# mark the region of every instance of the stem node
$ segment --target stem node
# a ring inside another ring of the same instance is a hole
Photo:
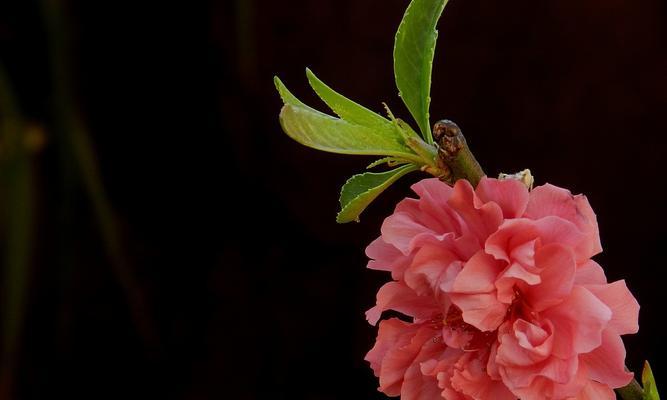
[[[450,183],[454,183],[460,179],[466,179],[475,187],[485,174],[469,148],[465,138],[457,124],[449,120],[442,120],[435,123],[433,130],[433,134],[438,148],[438,155],[439,161],[448,167],[451,172],[447,180]]]

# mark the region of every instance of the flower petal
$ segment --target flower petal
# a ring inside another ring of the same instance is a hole
[[[498,380],[493,380],[486,372],[485,368],[486,364],[485,360],[476,355],[475,357],[466,357],[462,359],[466,362],[459,362],[451,379],[452,387],[457,390],[473,399],[488,400],[516,400],[516,396],[512,394],[502,381]]]
[[[619,335],[608,328],[602,335],[602,342],[600,346],[589,353],[581,355],[581,361],[587,365],[591,379],[607,385],[612,388],[616,388],[624,386],[630,382],[633,377],[633,374],[625,370],[625,359],[626,353],[624,345]]]
[[[550,357],[553,343],[553,328],[547,320],[544,325],[532,323],[519,318],[513,323],[508,331],[499,333],[498,359],[501,364],[507,367],[527,367],[534,366],[546,360]]]
[[[428,341],[423,344],[419,353],[415,358],[411,366],[406,370],[401,391],[401,399],[406,400],[431,400],[440,398],[441,389],[439,388],[437,378],[428,374],[423,373],[425,363],[431,364],[447,350],[445,345]]]
[[[593,260],[587,260],[582,264],[578,266],[577,271],[575,277],[575,284],[583,285],[590,284],[606,284],[607,280],[604,271],[600,265]]]
[[[577,261],[582,263],[590,258],[590,237],[583,233],[571,222],[556,216],[547,216],[537,220],[532,220],[523,218],[510,220],[506,220],[495,233],[488,238],[485,244],[485,250],[497,258],[510,262],[510,255],[513,249],[531,240],[539,238],[540,244],[558,243],[567,247],[571,247],[575,253]]]
[[[453,252],[441,246],[427,245],[418,250],[410,267],[406,270],[404,278],[406,284],[420,295],[436,295],[438,288],[442,285],[446,286],[452,284],[453,276],[461,270],[461,262]],[[454,274],[448,273],[450,269],[454,269]]]
[[[530,193],[530,198],[526,209],[525,216],[532,219],[540,219],[547,216],[556,216],[567,220],[573,223],[582,232],[586,234],[589,238],[586,259],[602,251],[599,237],[596,217],[585,196],[581,195],[573,196],[570,191],[550,184],[546,184],[535,188]]]
[[[450,296],[453,303],[461,309],[462,313],[462,317],[464,321],[482,331],[492,331],[498,328],[505,318],[507,311],[507,305],[502,303],[497,300],[495,293],[487,294],[462,294],[452,293]]]
[[[612,314],[610,308],[588,290],[580,286],[574,286],[570,295],[561,303],[543,312],[544,318],[550,319],[554,326],[554,354],[561,358],[567,358],[575,354],[587,353],[600,346],[602,339],[602,332],[610,321]]]
[[[428,319],[434,314],[438,312],[439,308],[435,299],[429,296],[418,296],[414,290],[402,283],[396,282],[388,282],[380,288],[377,294],[377,305],[366,312],[366,317],[371,325],[375,325],[380,318],[383,311],[391,309],[399,312],[416,319]]]
[[[488,236],[496,230],[503,220],[502,211],[498,205],[494,203],[487,203],[477,207],[475,203],[480,204],[479,200],[476,201],[476,196],[471,185],[467,180],[461,179],[456,182],[454,186],[454,191],[448,201],[449,206],[458,213],[458,214],[465,223],[465,228],[474,235],[478,239],[480,244],[484,243]]]
[[[380,236],[370,244],[366,249],[365,253],[370,259],[367,265],[367,268],[375,270],[390,271],[392,275],[392,278],[398,280],[402,278],[405,270],[410,264],[412,257],[406,256],[401,252],[397,250],[394,246],[387,243]]]
[[[524,184],[516,180],[510,179],[505,180],[491,179],[483,177],[476,188],[475,191],[480,200],[485,203],[489,202],[493,202],[499,205],[505,219],[516,218],[521,217],[524,213],[528,204],[529,196],[528,190]]]
[[[608,327],[620,335],[626,334],[637,333],[639,329],[638,322],[638,316],[640,307],[637,301],[627,287],[624,280],[620,280],[607,285],[588,285],[585,287],[596,296],[612,310],[612,317],[609,323]]]
[[[402,321],[397,318],[391,318],[380,322],[376,341],[374,347],[365,355],[365,361],[369,362],[376,376],[379,376],[382,362],[387,352],[395,346],[403,346],[408,343],[411,335],[414,335],[418,327],[415,325]]]
[[[447,203],[453,192],[453,188],[436,178],[421,180],[410,187],[419,197],[418,208],[424,214],[430,216],[432,221],[438,223],[438,229],[433,229],[439,232],[453,232],[459,235],[462,233],[461,226],[461,221],[457,214],[451,209]]]
[[[452,292],[469,294],[480,293],[489,293],[495,290],[495,281],[498,275],[502,270],[502,264],[491,256],[482,251],[480,251],[464,264],[463,268],[456,278],[452,288]]]
[[[597,382],[593,381],[589,381],[588,383],[576,397],[574,400],[615,400],[617,399],[616,395],[612,389],[607,386]]]
[[[425,343],[431,341],[432,345],[433,330],[428,327],[419,327],[416,332],[408,331],[403,335],[395,345],[389,348],[382,360],[379,377],[381,391],[390,396],[395,396],[401,393],[402,387],[407,370],[411,367]],[[405,339],[409,338],[409,342]]]
[[[381,229],[382,237],[385,242],[392,245],[405,255],[409,255],[411,251],[411,243],[418,235],[426,233],[433,235],[437,234],[415,220],[412,215],[406,212],[397,212],[384,220]]]
[[[525,299],[534,311],[542,311],[559,303],[569,295],[572,289],[576,270],[576,266],[573,252],[569,249],[564,247],[559,244],[554,243],[542,247],[536,254],[535,261],[536,266],[540,269],[540,284],[533,286],[527,286],[522,292]]]

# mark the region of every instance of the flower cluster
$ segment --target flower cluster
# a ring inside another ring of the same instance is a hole
[[[384,310],[393,310],[408,317],[409,321],[393,318],[380,321],[377,341],[366,357],[379,381],[379,390],[390,396],[401,396],[403,400],[471,400],[615,399],[613,389],[627,384],[633,376],[624,369],[625,349],[620,335],[637,332],[639,305],[622,280],[608,284],[602,268],[590,258],[601,251],[596,217],[585,197],[551,185],[543,185],[530,191],[519,181],[483,178],[475,190],[465,179],[451,187],[435,179],[426,179],[412,186],[419,198],[402,200],[382,225],[381,236],[368,246],[369,268],[391,272],[392,281],[381,287],[377,295],[377,305],[366,313],[368,321],[375,326]]]

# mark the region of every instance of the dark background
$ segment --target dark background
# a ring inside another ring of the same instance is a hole
[[[16,163],[24,168],[23,180],[2,179],[2,252],[11,253],[14,234],[7,221],[25,214],[27,262],[2,255],[2,399],[78,398],[232,399],[381,399],[376,381],[363,358],[373,342],[376,330],[365,323],[363,312],[374,303],[375,291],[389,276],[365,269],[364,247],[379,234],[380,224],[418,178],[417,173],[401,180],[366,211],[360,224],[336,225],[338,189],[349,176],[362,170],[372,159],[321,153],[298,145],[281,132],[277,118],[281,105],[271,80],[275,73],[303,100],[324,109],[308,87],[304,70],[307,65],[335,89],[379,112],[385,100],[399,117],[409,118],[393,86],[392,57],[393,35],[409,0],[253,0],[182,2],[14,0],[0,2],[0,59],[25,126],[36,144]],[[638,371],[644,358],[650,359],[659,382],[667,382],[667,366],[663,358],[665,201],[663,177],[667,103],[667,3],[663,0],[451,0],[441,21],[432,90],[431,119],[449,118],[459,123],[489,176],[530,167],[539,184],[549,182],[587,195],[598,216],[605,252],[598,257],[610,280],[625,278],[642,305],[639,334],[626,339],[629,367]],[[22,181],[28,189],[25,201],[11,201]],[[0,162],[11,163],[11,157],[0,151]]]

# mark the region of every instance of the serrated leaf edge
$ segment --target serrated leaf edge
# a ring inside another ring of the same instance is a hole
[[[370,131],[371,129],[362,125],[355,124],[351,122],[323,113],[308,106],[303,106],[291,104],[285,104],[283,107],[279,116],[279,120],[282,129],[290,138],[307,147],[326,152],[339,154],[360,155],[390,156],[405,159],[420,165],[425,163],[418,154],[414,153],[412,149],[406,144],[396,140],[398,144],[404,146],[407,151],[389,150],[378,149],[378,151],[356,150],[333,148],[317,144],[314,141],[310,142],[301,138],[308,135],[293,135],[287,127],[284,113],[287,108],[297,112],[301,110],[318,114],[319,116],[343,123],[353,127]]]
[[[354,179],[364,174],[356,174],[349,178],[342,187],[339,197],[339,202],[341,205],[341,209],[337,215],[336,221],[339,223],[344,223],[353,221],[353,220],[349,220],[341,221],[340,218],[351,205],[359,198],[371,191],[381,186],[386,185],[383,189],[379,191],[376,197],[372,198],[366,206],[360,210],[354,222],[359,222],[359,215],[385,190],[399,179],[409,173],[419,170],[421,168],[413,163],[396,168],[394,171],[397,172],[381,185],[369,189],[360,193],[349,201],[343,207],[342,200],[343,189]]]
[[[310,68],[306,68],[306,74],[308,82],[312,89],[323,102],[338,116],[342,119],[355,124],[365,126],[370,129],[374,129],[381,128],[388,131],[391,129],[391,120],[384,117],[380,114],[348,98],[335,90],[320,79]],[[360,112],[367,114],[368,118],[373,120],[375,126],[366,125],[359,122],[352,121],[351,118],[346,118],[344,113],[340,110],[346,106],[348,110],[355,109]]]
[[[367,166],[366,169],[371,169],[379,166],[386,163],[390,167],[394,167],[405,164],[412,163],[408,160],[396,157],[390,156],[376,160]]]
[[[430,53],[429,61],[424,64],[425,71],[422,71],[420,82],[420,88],[427,93],[426,99],[422,99],[419,101],[425,101],[425,108],[426,114],[424,118],[426,120],[421,120],[423,116],[416,116],[406,102],[406,105],[416,122],[424,138],[428,144],[433,144],[433,139],[430,124],[430,110],[433,60],[435,55],[435,51],[439,34],[437,27],[437,23],[441,17],[444,10],[449,0],[445,0],[435,15],[434,28],[433,48],[428,50]],[[408,18],[413,10],[413,8],[418,0],[412,0],[408,6],[403,16],[395,35],[393,52],[394,62],[394,72],[396,75],[396,56],[400,36],[403,35]],[[398,84],[398,77],[394,76],[399,90],[399,96],[405,103],[405,99],[402,91]]]

